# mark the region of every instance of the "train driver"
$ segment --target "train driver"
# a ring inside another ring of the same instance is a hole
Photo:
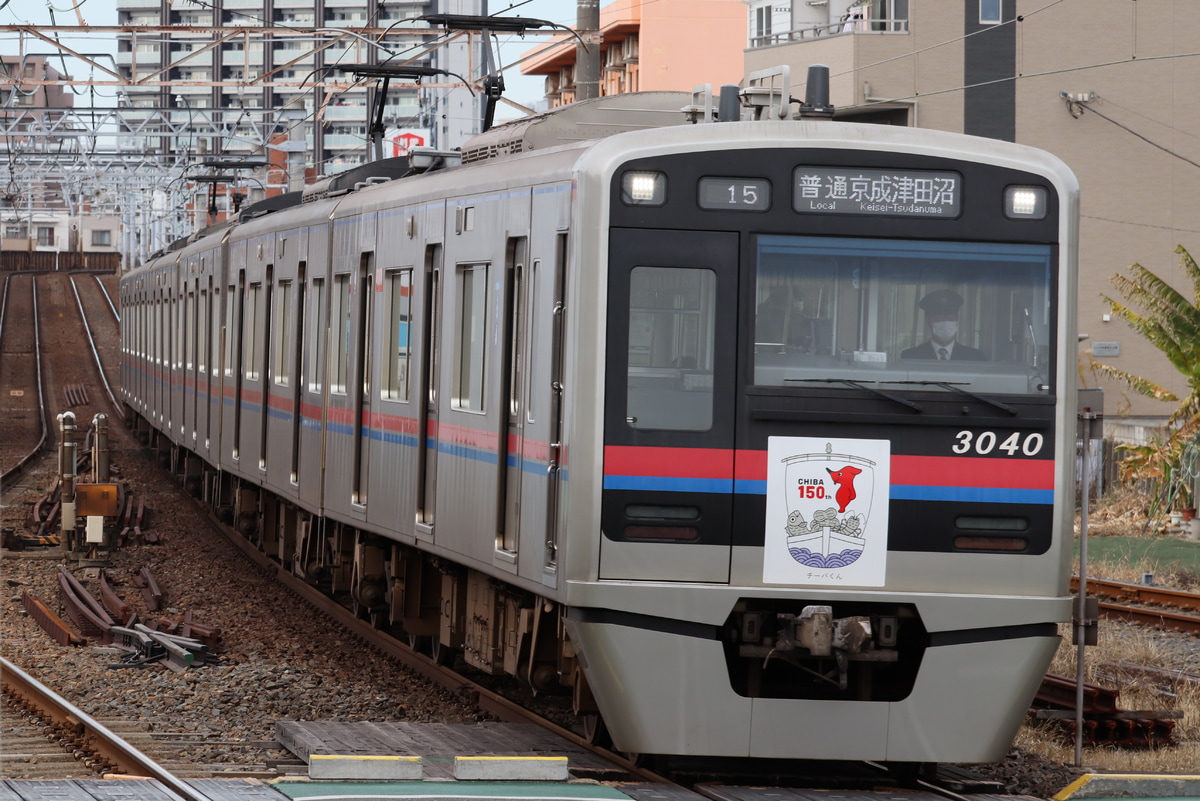
[[[957,342],[959,311],[963,303],[962,297],[949,289],[939,289],[926,294],[918,304],[925,314],[925,327],[929,338],[925,343],[902,351],[901,359],[958,360],[986,361],[987,357],[982,351]]]

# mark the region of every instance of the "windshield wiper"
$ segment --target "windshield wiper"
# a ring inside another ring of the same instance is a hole
[[[1018,414],[1017,410],[999,401],[988,398],[961,388],[957,383],[924,380],[926,381],[898,381],[890,383],[902,384],[929,385],[935,386],[956,392],[970,398],[992,406],[1014,416]]]
[[[923,412],[923,406],[902,398],[866,385],[862,382],[845,379],[810,379],[786,378],[785,382],[825,383],[830,384],[842,384],[865,391],[919,412]],[[909,383],[925,383],[923,382],[905,382]]]

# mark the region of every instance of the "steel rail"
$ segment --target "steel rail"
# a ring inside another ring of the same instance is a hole
[[[101,290],[116,321],[119,323],[121,322],[121,315],[116,309],[110,294],[99,276],[93,276],[99,285]]]
[[[23,457],[12,467],[0,473],[0,488],[6,485],[26,467],[41,451],[47,441],[49,429],[47,421],[44,393],[40,338],[40,326],[36,280],[36,276],[30,275],[33,304],[32,322],[34,327],[34,356],[36,368],[36,383],[41,435],[37,443],[31,451]],[[0,311],[0,337],[7,323],[5,311]],[[8,299],[9,277],[6,278],[3,305],[6,311]]]
[[[1161,609],[1128,606],[1120,604],[1100,602],[1099,606],[1102,617],[1177,631],[1200,636],[1200,616],[1166,611]]]
[[[1200,611],[1200,594],[1151,585],[1099,579],[1088,576],[1088,587],[1098,595],[1111,599],[1191,610]],[[1077,577],[1072,577],[1072,589],[1078,589]]]
[[[71,285],[85,330],[90,348],[94,358],[101,381],[114,411],[118,417],[122,414],[122,409],[113,392],[105,374],[105,368],[96,349],[95,340],[73,275],[69,276]]]
[[[50,719],[52,725],[80,732],[86,741],[85,749],[112,764],[125,774],[156,779],[174,801],[211,801],[210,798],[168,772],[143,753],[83,711],[73,705],[6,659],[0,656],[0,675],[5,691],[25,699]]]

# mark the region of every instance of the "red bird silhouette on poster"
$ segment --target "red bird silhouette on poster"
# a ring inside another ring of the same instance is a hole
[[[826,469],[832,479],[838,486],[835,496],[835,500],[839,504],[838,513],[844,513],[847,507],[857,496],[854,486],[854,480],[863,470],[852,466],[846,466],[837,471]]]

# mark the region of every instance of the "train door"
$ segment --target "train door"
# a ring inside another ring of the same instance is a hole
[[[226,376],[232,378],[232,406],[233,416],[231,430],[232,436],[231,453],[235,463],[240,458],[241,434],[244,349],[242,345],[245,332],[244,310],[246,303],[245,270],[238,272],[238,283],[231,298],[230,313],[231,324],[227,335],[229,339],[229,361],[226,370]]]
[[[442,300],[442,245],[436,244],[426,248],[425,262],[424,325],[420,397],[421,408],[418,420],[418,480],[417,533],[419,537],[432,538],[435,515],[437,464],[438,392],[440,372],[440,333]]]
[[[256,338],[255,351],[256,363],[254,367],[261,393],[261,400],[258,430],[258,465],[260,474],[266,474],[268,463],[269,426],[274,368],[274,357],[271,333],[274,308],[275,273],[274,266],[269,264],[266,268],[265,278],[261,286],[261,309],[256,302],[256,318],[250,335]]]
[[[355,340],[357,347],[357,371],[354,383],[355,401],[353,405],[354,415],[354,458],[353,463],[352,502],[363,507],[367,504],[372,428],[372,351],[373,339],[372,312],[375,300],[374,253],[363,253],[360,257],[360,266],[357,282],[359,287]]]
[[[289,374],[291,386],[291,396],[290,400],[291,416],[289,483],[295,487],[299,482],[299,467],[301,440],[300,434],[303,426],[302,403],[304,384],[303,346],[308,335],[306,328],[308,290],[305,261],[300,261],[295,281],[296,297],[294,302],[296,327],[294,334],[288,329],[277,335],[289,338],[290,356]]]
[[[202,413],[198,412],[198,447],[201,453],[210,458],[213,385],[213,378],[215,370],[214,351],[212,346],[213,314],[217,303],[213,278],[209,274],[206,288],[202,291],[200,317],[199,369],[198,375],[203,384],[203,397],[204,409]]]
[[[305,343],[302,348],[304,363],[302,378],[297,382],[302,394],[298,410],[302,423],[294,435],[299,440],[293,450],[292,465],[293,480],[299,483],[302,500],[312,508],[320,504],[324,463],[323,444],[326,433],[325,406],[325,395],[327,387],[327,355],[329,338],[327,309],[328,289],[326,275],[310,275],[310,284],[303,309],[303,324],[304,338],[297,341]]]
[[[189,448],[194,448],[197,438],[197,412],[199,400],[199,385],[197,335],[199,319],[200,290],[198,278],[190,281],[185,314],[185,374],[184,415],[186,432],[185,443]]]
[[[528,240],[524,238],[509,239],[506,256],[506,337],[500,341],[508,343],[505,368],[505,423],[500,442],[501,465],[500,496],[503,507],[500,511],[496,545],[497,550],[507,554],[516,554],[520,543],[523,475],[527,463],[525,421],[525,410],[528,397],[527,379],[529,356],[528,330],[530,286],[532,282],[532,272],[527,265]]]
[[[156,278],[157,287],[155,292],[154,327],[153,339],[154,345],[154,377],[155,391],[154,406],[157,412],[157,424],[160,430],[164,423],[169,397],[168,387],[169,373],[167,362],[167,315],[168,291],[163,285],[165,278],[165,271],[160,271]]]
[[[730,570],[733,487],[738,235],[730,233],[612,230],[610,237],[607,352],[600,578],[718,582],[727,582]]]

